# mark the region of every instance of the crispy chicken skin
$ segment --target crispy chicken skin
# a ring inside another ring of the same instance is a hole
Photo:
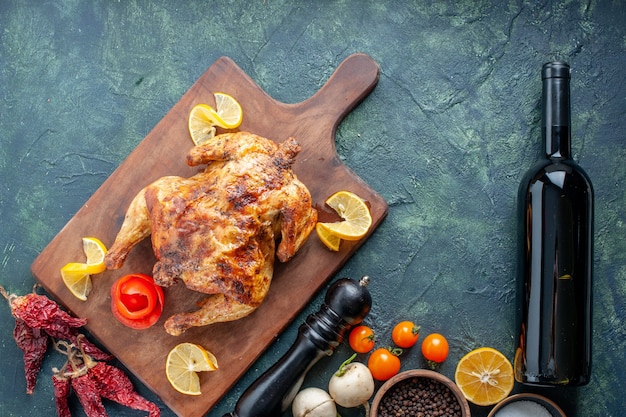
[[[189,178],[170,176],[160,178],[140,191],[130,204],[121,228],[105,259],[106,266],[110,269],[120,268],[134,245],[151,234],[152,245],[157,261],[153,269],[155,283],[167,287],[181,279],[189,289],[210,295],[199,303],[199,310],[172,315],[165,323],[165,330],[172,335],[179,335],[192,326],[202,326],[217,322],[231,321],[247,316],[260,305],[267,293],[272,278],[274,258],[286,263],[294,255],[307,239],[317,220],[317,212],[313,207],[310,193],[294,174],[291,165],[300,148],[293,137],[280,144],[247,132],[220,134],[206,144],[192,148],[187,156],[187,163],[191,166],[207,164],[206,170]]]

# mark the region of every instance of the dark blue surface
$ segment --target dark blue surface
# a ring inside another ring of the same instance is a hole
[[[0,0],[0,210],[0,284],[17,293],[27,293],[35,282],[28,270],[34,258],[215,59],[227,54],[275,99],[294,104],[315,93],[343,59],[355,51],[370,54],[381,66],[380,82],[371,95],[344,120],[337,132],[337,151],[344,162],[385,198],[391,208],[385,221],[340,272],[337,277],[371,275],[374,305],[367,322],[377,330],[381,346],[389,343],[392,325],[408,317],[422,325],[423,335],[438,331],[450,338],[451,354],[439,371],[452,378],[459,358],[475,346],[492,346],[513,358],[514,341],[515,201],[518,181],[540,154],[540,71],[542,63],[560,58],[572,64],[573,155],[590,176],[596,190],[593,376],[588,387],[538,391],[555,400],[571,416],[622,416],[624,402],[626,334],[626,186],[626,76],[626,3],[619,1],[586,2],[474,1],[365,2],[354,0],[309,2],[273,0],[206,2],[198,1],[74,1]],[[50,368],[62,366],[63,358],[51,350],[46,358],[34,395],[26,395],[20,351],[12,340],[13,320],[7,307],[0,309],[0,416],[54,416]],[[288,349],[303,318],[318,309],[324,295],[320,293],[208,416],[217,417],[230,411],[245,388]],[[343,345],[333,357],[319,362],[304,384],[324,387],[333,371],[351,352]],[[403,369],[425,366],[416,347],[403,357]],[[140,416],[145,414],[106,403],[111,416]],[[135,379],[137,389],[153,401],[159,400]],[[474,416],[486,416],[490,408],[471,407]],[[73,415],[83,415],[74,399]],[[174,415],[160,403],[165,417]]]

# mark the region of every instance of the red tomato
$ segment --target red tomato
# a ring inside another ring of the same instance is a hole
[[[350,332],[349,337],[349,343],[351,347],[355,352],[360,353],[368,353],[373,349],[375,341],[375,333],[369,326],[361,325],[356,327]]]
[[[384,381],[396,375],[400,371],[401,363],[399,358],[395,352],[391,352],[388,348],[378,348],[371,353],[368,362],[368,367],[374,379],[380,381]]]
[[[392,332],[392,339],[395,344],[399,347],[404,348],[408,348],[414,346],[418,340],[419,336],[420,327],[415,325],[412,321],[402,321],[397,324],[394,328]]]
[[[143,274],[129,274],[118,279],[111,288],[111,309],[115,318],[123,324],[134,329],[144,329],[149,327],[157,322],[163,310],[164,296],[162,288],[154,283],[153,277]]]
[[[422,353],[425,359],[437,363],[441,363],[445,361],[448,355],[449,350],[449,346],[446,338],[442,335],[437,333],[433,333],[428,335],[424,340],[422,344]]]

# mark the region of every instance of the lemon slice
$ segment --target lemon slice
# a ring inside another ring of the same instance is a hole
[[[335,235],[331,233],[318,222],[316,225],[316,231],[319,238],[325,246],[329,249],[333,251],[338,251],[341,243],[341,239]]]
[[[512,390],[514,385],[514,377],[512,365],[508,359],[500,352],[490,347],[483,347],[474,350],[465,355],[458,363],[455,373],[455,381],[467,399],[474,404],[481,406],[486,406],[496,404],[508,396]]]
[[[235,129],[241,125],[243,116],[242,108],[236,99],[227,94],[218,92],[214,94],[216,106],[216,124],[220,127],[227,129]]]
[[[191,109],[188,121],[188,127],[192,140],[196,146],[202,145],[215,136],[216,130],[215,126],[217,123],[215,119],[216,113],[211,106],[204,104],[198,104]]]
[[[63,282],[74,296],[85,302],[92,289],[92,283],[90,275],[100,273],[107,269],[103,261],[107,251],[105,246],[99,239],[92,237],[83,237],[83,250],[87,258],[86,263],[71,262],[62,267],[60,271]]]
[[[201,395],[199,375],[196,373],[207,371],[214,371],[218,369],[217,361],[214,355],[199,345],[192,343],[187,342],[176,345],[169,353],[166,362],[166,377],[171,384],[178,392],[189,395]]]
[[[83,243],[83,248],[84,252],[87,257],[86,263],[89,267],[88,273],[92,274],[96,274],[102,272],[107,269],[104,263],[104,260],[107,250],[105,246],[99,239],[92,237],[85,237],[82,239]]]
[[[68,263],[60,270],[63,281],[71,293],[81,301],[86,301],[88,296],[92,289],[92,284],[89,272],[89,265],[82,263]]]
[[[327,234],[331,234],[345,240],[358,240],[365,236],[372,224],[372,218],[368,207],[362,199],[357,195],[348,191],[339,191],[326,200],[326,204],[335,210],[344,221],[329,223],[319,222],[318,224]]]
[[[240,126],[242,122],[243,116],[242,108],[235,98],[225,93],[214,93],[216,109],[206,104],[199,104],[193,107],[190,113],[188,121],[188,127],[192,140],[196,146],[204,144],[216,135],[216,126],[226,129],[234,129]]]

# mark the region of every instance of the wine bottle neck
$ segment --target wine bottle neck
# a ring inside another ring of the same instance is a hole
[[[569,65],[563,62],[551,62],[544,65],[542,70],[543,90],[542,102],[543,106],[542,131],[544,141],[546,158],[571,159],[571,138],[570,83],[570,69]]]

